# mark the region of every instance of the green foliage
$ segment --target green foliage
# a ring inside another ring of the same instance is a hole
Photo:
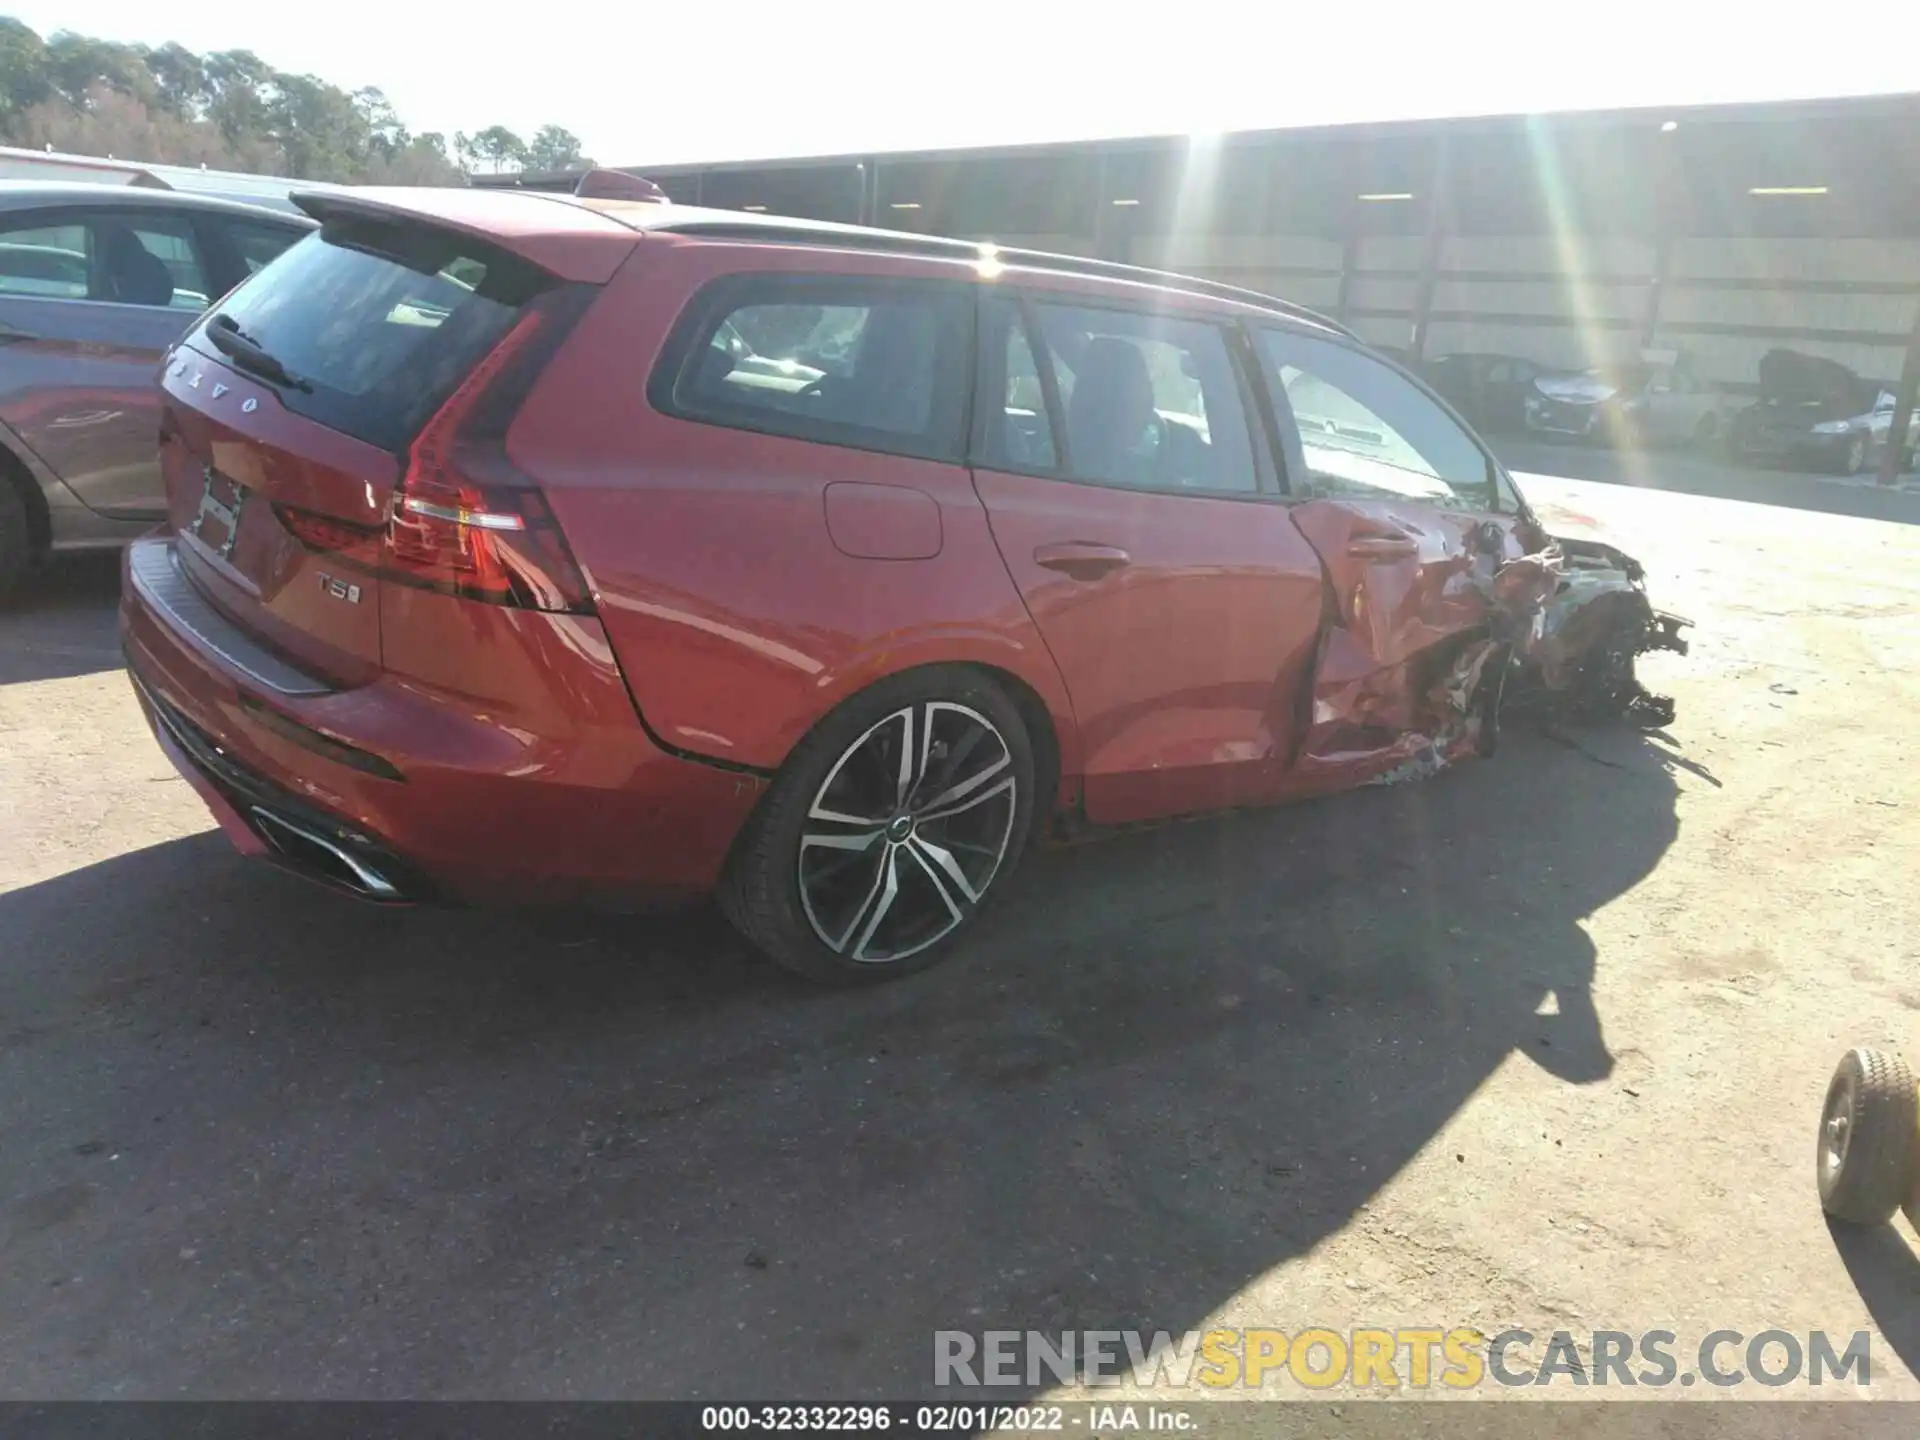
[[[589,165],[575,136],[558,125],[543,126],[529,143],[502,125],[454,137],[452,148],[440,133],[412,134],[381,91],[370,86],[349,92],[315,76],[280,73],[249,50],[196,54],[175,42],[159,46],[127,45],[62,31],[44,39],[15,18],[0,16],[0,143],[151,162],[194,165],[340,183],[457,185],[469,170],[564,169]]]

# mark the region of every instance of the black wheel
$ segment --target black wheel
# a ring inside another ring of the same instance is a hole
[[[25,498],[6,474],[0,472],[0,600],[7,598],[25,578],[31,568],[34,558],[33,539]]]
[[[1914,1173],[1916,1142],[1916,1098],[1913,1076],[1900,1057],[1872,1049],[1854,1049],[1842,1059],[1830,1083],[1823,1112],[1817,1154],[1817,1181],[1823,1209],[1838,1219],[1866,1226],[1886,1222],[1906,1198]]]
[[[1864,432],[1856,432],[1850,439],[1841,462],[1841,473],[1850,476],[1857,476],[1865,469],[1868,449],[1867,438]]]
[[[1018,709],[992,680],[970,668],[939,666],[893,676],[843,704],[818,725],[787,760],[736,843],[718,894],[722,909],[747,939],[777,962],[819,982],[854,983],[882,980],[924,969],[940,959],[1020,859],[1033,820],[1035,768],[1031,741]]]

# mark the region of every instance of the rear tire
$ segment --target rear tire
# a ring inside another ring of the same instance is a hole
[[[1823,1208],[1837,1219],[1860,1225],[1878,1225],[1888,1220],[1906,1199],[1914,1174],[1916,1142],[1916,1096],[1913,1077],[1900,1057],[1873,1049],[1854,1049],[1844,1056],[1831,1080],[1823,1112],[1816,1159],[1818,1188]]]
[[[935,666],[891,676],[850,699],[822,720],[789,757],[737,840],[717,893],[722,911],[743,936],[775,962],[827,985],[870,983],[921,971],[943,959],[1019,862],[1032,826],[1036,767],[1031,739],[1016,704],[984,674],[964,666]]]
[[[24,581],[32,568],[35,555],[34,539],[25,498],[8,476],[0,472],[0,601],[7,599]]]

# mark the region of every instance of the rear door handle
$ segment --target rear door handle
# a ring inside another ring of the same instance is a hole
[[[1130,555],[1124,549],[1102,545],[1073,542],[1039,545],[1033,552],[1035,564],[1063,573],[1076,580],[1093,581],[1130,564]]]
[[[1412,558],[1418,554],[1418,544],[1410,538],[1378,536],[1356,536],[1349,539],[1346,552],[1349,558],[1372,561],[1387,561]]]

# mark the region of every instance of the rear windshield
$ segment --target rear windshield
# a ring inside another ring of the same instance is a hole
[[[306,386],[278,386],[287,408],[385,449],[401,450],[458,384],[503,339],[524,305],[549,282],[536,268],[466,237],[355,218],[304,238],[234,291],[217,312]]]

